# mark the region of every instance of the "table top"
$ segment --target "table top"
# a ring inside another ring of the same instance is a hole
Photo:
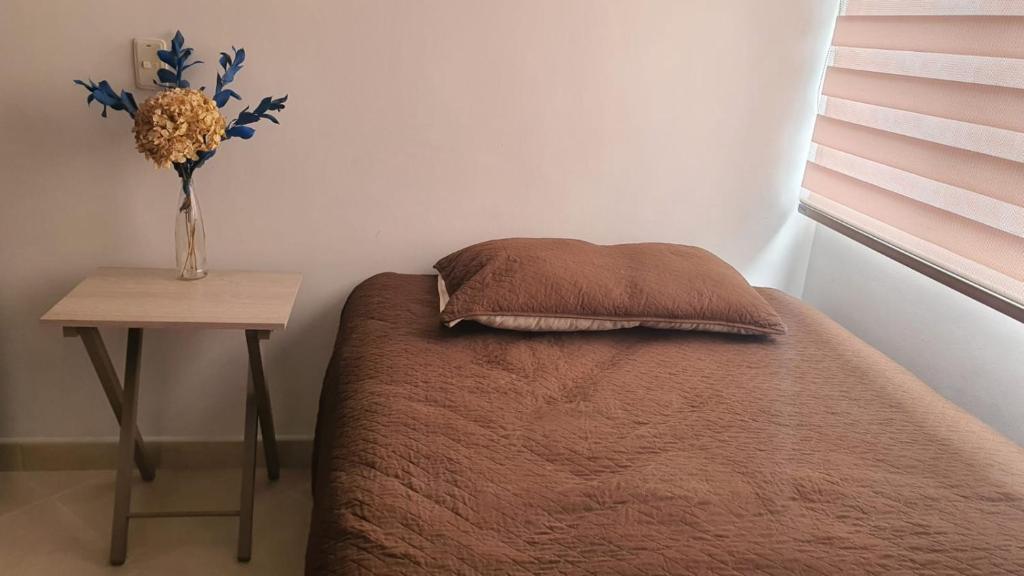
[[[189,281],[178,280],[174,269],[122,268],[98,268],[40,318],[43,323],[74,327],[91,326],[105,326],[151,328],[210,328],[264,330],[278,330],[286,327],[301,281],[301,274],[230,271],[210,271],[204,279]]]

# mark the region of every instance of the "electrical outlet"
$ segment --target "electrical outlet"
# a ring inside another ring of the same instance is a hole
[[[157,70],[165,67],[157,55],[157,50],[167,50],[167,43],[163,39],[153,38],[134,38],[133,43],[133,55],[135,84],[138,89],[158,90],[161,88],[154,82],[158,82]]]

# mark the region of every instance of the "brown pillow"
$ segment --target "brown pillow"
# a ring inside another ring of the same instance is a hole
[[[709,331],[757,335],[784,334],[786,329],[777,313],[732,267],[706,250],[688,246],[654,243],[601,246],[578,240],[518,238],[488,241],[459,250],[436,262],[442,321],[450,327],[465,319],[499,328],[530,331],[606,330],[639,326],[668,329]]]

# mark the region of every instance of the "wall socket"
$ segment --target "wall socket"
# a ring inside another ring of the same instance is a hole
[[[167,44],[165,40],[156,38],[134,38],[133,43],[133,56],[135,84],[137,88],[151,90],[158,90],[162,88],[155,83],[158,81],[157,72],[160,68],[166,68],[157,56],[157,50],[167,50]]]

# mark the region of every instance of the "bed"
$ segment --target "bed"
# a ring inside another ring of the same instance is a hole
[[[351,574],[1023,574],[1024,565],[1024,451],[944,399],[898,365],[802,302],[772,289],[758,289],[790,328],[786,336],[757,337],[644,329],[554,334],[510,332],[464,323],[451,329],[439,325],[436,276],[381,274],[356,287],[347,302],[321,397],[314,463],[314,506],[306,560],[306,574],[319,576]]]

